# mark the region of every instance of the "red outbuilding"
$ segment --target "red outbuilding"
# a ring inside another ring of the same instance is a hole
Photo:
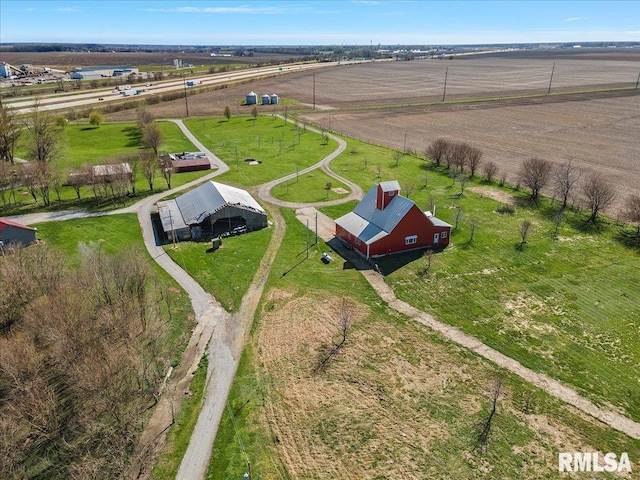
[[[398,181],[387,181],[373,186],[353,211],[336,220],[336,236],[351,246],[366,258],[372,258],[411,250],[428,248],[441,249],[448,245],[451,232],[451,225],[435,217],[429,212],[423,212],[409,199],[399,194],[400,188]]]

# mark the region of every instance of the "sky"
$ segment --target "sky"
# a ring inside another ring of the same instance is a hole
[[[256,0],[234,1],[199,0],[68,0],[0,0],[0,43],[28,42],[168,45],[409,45],[434,45],[611,41],[625,41],[640,42],[640,0],[507,1],[333,0]]]

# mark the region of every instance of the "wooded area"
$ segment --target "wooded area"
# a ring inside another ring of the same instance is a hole
[[[0,320],[0,469],[7,480],[30,478],[119,478],[125,467],[147,412],[155,404],[168,361],[163,342],[166,326],[160,315],[169,305],[146,263],[134,251],[110,257],[93,248],[84,248],[82,263],[77,269],[65,268],[64,255],[45,245],[35,245],[6,256],[1,265]]]

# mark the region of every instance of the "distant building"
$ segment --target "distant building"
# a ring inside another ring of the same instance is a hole
[[[128,66],[95,66],[93,67],[86,67],[76,68],[71,71],[70,78],[73,80],[96,80],[115,77],[127,77],[132,74],[139,75],[139,68]]]
[[[336,236],[352,247],[367,259],[406,251],[425,248],[439,249],[448,246],[451,230],[451,225],[435,217],[429,212],[422,212],[414,202],[399,194],[400,187],[397,181],[387,181],[373,186],[353,211],[336,220]]]
[[[162,155],[160,158],[162,165],[170,164],[173,169],[174,173],[179,173],[195,171],[207,170],[212,168],[210,160],[204,152],[184,152],[183,153],[169,154]]]
[[[247,191],[234,187],[210,181],[172,200],[158,202],[157,207],[163,231],[169,239],[174,237],[179,240],[200,238],[202,234],[217,235],[241,230],[246,231],[258,230],[267,226],[267,215],[265,211]]]
[[[0,218],[0,241],[1,243],[0,248],[5,248],[14,245],[26,246],[36,242],[36,229],[19,223],[5,218]]]

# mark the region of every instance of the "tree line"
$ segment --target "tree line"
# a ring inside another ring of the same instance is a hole
[[[142,150],[132,153],[121,154],[105,160],[102,168],[88,162],[77,168],[65,169],[58,164],[63,157],[61,134],[67,122],[66,116],[54,116],[40,109],[36,103],[32,112],[25,118],[19,120],[6,106],[0,105],[0,200],[5,208],[17,204],[17,191],[24,187],[34,202],[46,207],[51,206],[53,194],[61,203],[63,187],[72,188],[78,201],[82,200],[82,192],[90,191],[96,201],[107,200],[124,202],[129,195],[136,195],[136,180],[141,174],[151,192],[156,188],[156,179],[161,175],[170,189],[173,169],[170,159],[160,157],[160,150],[163,138],[157,123],[145,108],[138,108],[137,124]],[[27,163],[16,163],[15,151],[19,141],[26,146]],[[89,123],[97,129],[104,120],[103,115],[95,111],[90,114]]]
[[[559,213],[564,212],[571,202],[580,202],[589,212],[588,223],[595,224],[601,213],[614,203],[617,193],[615,187],[604,177],[595,171],[587,175],[569,161],[555,166],[549,160],[533,157],[524,161],[518,171],[516,188],[523,186],[529,190],[529,202],[537,207],[542,190],[548,188],[560,202]],[[429,144],[425,151],[425,157],[431,160],[437,168],[443,166],[451,172],[453,179],[461,178],[461,182],[474,177],[481,168],[486,183],[491,183],[498,177],[499,169],[496,163],[492,161],[483,162],[483,152],[477,148],[464,142],[455,142],[442,138],[438,138]],[[637,226],[637,234],[640,235],[640,195],[630,195],[626,200],[623,212],[623,218]],[[502,187],[506,181],[506,174],[502,173],[498,181]]]
[[[15,250],[4,258],[0,267],[0,470],[4,479],[45,478],[53,479],[74,478],[114,479],[122,477],[146,415],[156,402],[169,361],[166,338],[166,325],[161,315],[171,306],[141,255],[133,251],[109,257],[94,248],[85,247],[78,269],[65,268],[65,255],[43,244]]]

